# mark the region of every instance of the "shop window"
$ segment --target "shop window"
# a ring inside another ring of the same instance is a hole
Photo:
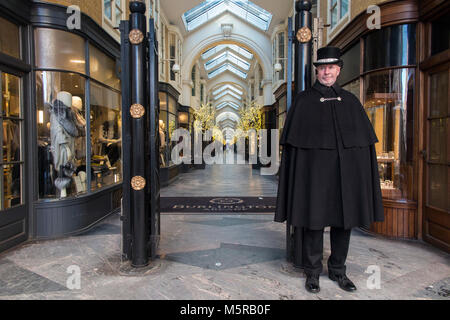
[[[120,100],[121,98],[119,93],[105,86],[91,81],[90,98],[91,141],[91,166],[93,177],[91,184],[91,189],[94,190],[120,182],[122,165],[121,157],[122,153],[121,124]]]
[[[285,33],[283,32],[278,34],[277,38],[278,48],[278,53],[277,55],[280,61],[279,62],[281,63],[282,69],[278,74],[278,80],[280,80],[284,81],[285,79],[286,60],[285,59]]]
[[[408,186],[412,181],[412,151],[413,147],[412,134],[413,127],[412,123],[414,87],[414,69],[403,68],[376,72],[366,75],[364,79],[364,107],[373,126],[379,141],[375,146],[377,155],[382,189],[384,197],[398,199],[407,197]]]
[[[9,55],[18,59],[22,58],[21,57],[20,52],[20,28],[16,25],[9,21],[1,17],[0,18],[0,52]]]
[[[430,101],[428,113],[429,140],[427,141],[429,148],[429,153],[427,165],[428,169],[427,181],[428,189],[426,202],[430,206],[448,211],[450,210],[450,205],[448,184],[449,180],[450,147],[449,143],[450,139],[449,129],[450,127],[448,86],[449,88],[449,73],[447,68],[446,70],[431,74],[430,77]]]
[[[86,137],[85,78],[77,74],[65,72],[37,71],[36,76],[37,133],[38,157],[39,195],[41,199],[71,196],[87,192]]]
[[[330,12],[329,11],[330,19],[331,29],[333,29],[339,24],[342,19],[346,17],[349,11],[349,4],[350,0],[329,0],[329,4]]]
[[[177,51],[176,42],[176,35],[172,33],[170,35],[170,44],[169,48],[170,54],[170,80],[172,81],[176,81],[176,73],[172,70],[173,66],[177,63],[177,58],[176,49]]]
[[[432,23],[431,44],[431,54],[433,55],[444,51],[450,49],[450,13],[448,13]]]
[[[110,24],[114,27],[118,27],[120,22],[123,18],[123,6],[125,1],[123,0],[104,0],[104,16]]]
[[[373,32],[366,36],[364,40],[364,71],[368,71],[387,67],[412,65],[416,64],[416,24],[406,24],[387,27]]]
[[[359,101],[360,97],[360,80],[359,78],[343,86],[342,88],[350,92],[355,95],[358,99]]]
[[[192,85],[193,83],[191,95],[194,96],[196,96],[196,67],[194,64],[194,67],[192,69],[191,75]]]
[[[360,73],[360,44],[358,40],[358,43],[345,52],[342,56],[343,64],[343,68],[341,68],[339,77],[338,78],[338,83],[341,85],[350,81],[354,80],[355,78],[359,77]]]
[[[274,64],[278,64],[278,62],[281,66],[281,70],[279,71],[275,71],[274,69],[274,80],[275,82],[280,80],[283,81],[286,79],[286,61],[287,63],[286,54],[286,39],[285,32],[281,32],[276,35],[276,36],[273,41],[273,48],[272,46],[273,54],[273,58]]]
[[[120,80],[116,73],[116,61],[92,45],[89,46],[90,64],[90,76],[94,79],[120,91]]]
[[[0,123],[2,130],[0,133],[2,137],[2,153],[0,187],[1,191],[0,198],[1,196],[0,210],[10,208],[22,204],[22,173],[24,162],[23,162],[21,149],[22,145],[22,135],[23,119],[21,109],[21,79],[13,75],[7,73],[1,72],[0,75],[1,86],[0,90],[1,104],[1,110]]]
[[[172,142],[171,138],[174,131],[178,126],[177,104],[176,100],[165,92],[160,92],[159,95],[160,102],[159,123],[160,149],[160,167],[167,167],[173,164],[173,163],[170,157],[170,153],[172,149],[176,144],[176,142]]]
[[[59,30],[43,28],[37,28],[35,31],[35,52],[36,56],[35,61],[37,68],[48,69],[55,69],[71,71],[86,74],[85,41],[84,39],[72,33]]]
[[[202,104],[204,100],[204,84],[202,83],[200,87],[200,100]]]

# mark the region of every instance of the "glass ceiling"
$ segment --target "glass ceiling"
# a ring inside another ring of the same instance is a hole
[[[229,71],[230,71],[244,79],[246,79],[247,75],[248,74],[240,70],[232,64],[230,63],[226,63],[216,69],[208,73],[208,78],[210,79],[228,70]]]
[[[230,84],[226,84],[217,89],[213,92],[213,95],[216,95],[226,89],[230,89],[236,92],[237,94],[242,95],[243,93],[244,92],[240,90],[236,87]]]
[[[202,54],[202,59],[205,60],[226,48],[232,50],[245,58],[249,60],[253,60],[253,54],[244,48],[237,45],[231,44],[222,44],[214,47],[206,51]]]
[[[250,69],[250,63],[242,59],[236,55],[229,51],[226,51],[205,63],[205,69],[208,70],[221,64],[225,61],[228,61],[233,63],[237,66],[247,71]]]
[[[239,109],[239,105],[238,105],[235,103],[231,101],[226,101],[228,102],[223,102],[219,104],[216,108],[217,109],[219,109],[229,105],[230,106],[235,109]]]
[[[253,25],[264,31],[267,31],[270,25],[273,16],[267,11],[261,8],[248,0],[206,0],[199,5],[184,13],[182,17],[187,31],[191,31],[207,22],[211,19],[227,11],[236,15],[247,21]]]
[[[213,99],[217,100],[221,98],[226,95],[230,95],[234,97],[239,100],[240,100],[243,98],[232,91],[228,89],[225,91],[224,91],[218,95],[214,97],[216,98]]]

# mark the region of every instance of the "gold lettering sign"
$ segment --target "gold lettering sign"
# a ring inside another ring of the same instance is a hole
[[[135,45],[139,44],[143,41],[144,37],[143,33],[138,29],[134,29],[130,31],[129,35],[129,39],[131,43]]]
[[[145,111],[144,107],[140,104],[133,104],[130,108],[130,113],[133,118],[138,119],[142,117],[145,113]]]
[[[312,36],[311,31],[308,27],[304,26],[305,27],[300,28],[297,33],[297,40],[302,43],[308,42],[310,41]]]
[[[144,189],[146,182],[144,178],[140,176],[134,176],[131,181],[131,185],[134,190],[138,191]]]

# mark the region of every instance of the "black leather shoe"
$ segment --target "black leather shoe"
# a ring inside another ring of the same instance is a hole
[[[351,292],[356,291],[357,289],[353,282],[345,275],[335,275],[331,273],[330,272],[329,277],[332,281],[337,281],[340,288],[346,291]]]
[[[316,293],[320,292],[319,277],[314,275],[310,276],[307,275],[307,278],[305,283],[305,287],[307,291],[312,293]]]

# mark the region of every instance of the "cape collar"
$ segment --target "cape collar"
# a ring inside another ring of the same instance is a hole
[[[323,85],[317,80],[316,81],[312,87],[313,88],[319,92],[324,96],[336,95],[338,97],[341,92],[341,88],[336,82],[330,87]]]

